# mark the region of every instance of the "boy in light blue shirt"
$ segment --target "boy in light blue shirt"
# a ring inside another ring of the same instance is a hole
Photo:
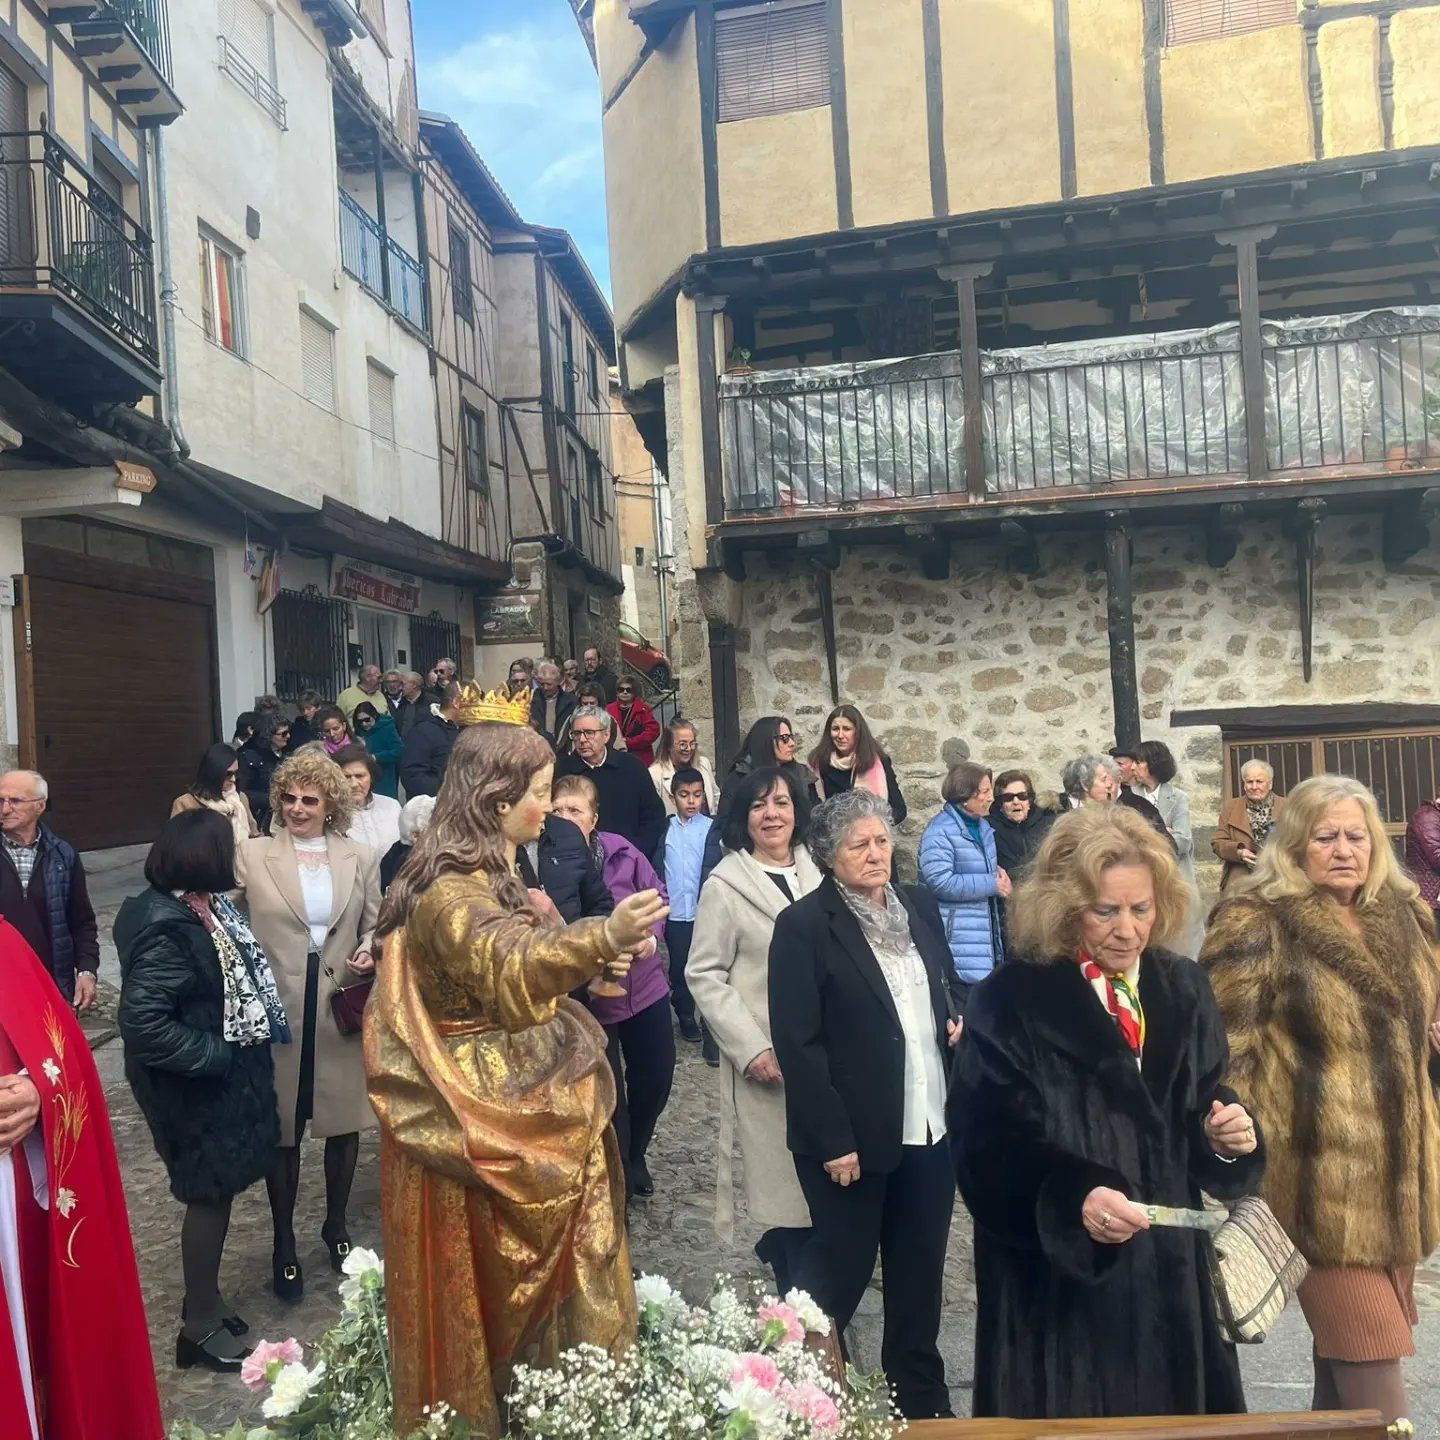
[[[670,786],[677,813],[670,817],[655,866],[664,877],[670,901],[670,916],[665,929],[673,1003],[683,1039],[693,1041],[701,1038],[701,1031],[685,978],[685,967],[693,937],[706,839],[713,820],[706,812],[704,776],[696,768],[686,767],[675,770]]]

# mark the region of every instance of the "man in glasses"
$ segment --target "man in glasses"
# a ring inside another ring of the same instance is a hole
[[[50,972],[60,993],[81,1012],[94,1005],[99,954],[96,918],[88,894],[84,869],[75,849],[40,823],[48,803],[48,785],[40,773],[17,769],[0,777],[0,904],[0,914],[14,926]]]
[[[654,854],[666,826],[666,812],[645,767],[630,754],[610,749],[608,741],[614,722],[612,715],[594,705],[583,706],[575,711],[569,733],[575,752],[558,758],[555,775],[585,775],[593,781],[599,793],[599,830],[620,835],[648,857]]]

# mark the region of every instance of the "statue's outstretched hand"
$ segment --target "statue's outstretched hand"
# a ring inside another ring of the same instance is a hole
[[[606,938],[615,949],[628,952],[637,950],[656,925],[669,914],[669,908],[664,899],[657,890],[651,889],[637,892],[621,901],[605,922]]]

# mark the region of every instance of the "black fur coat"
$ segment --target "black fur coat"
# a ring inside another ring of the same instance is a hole
[[[1153,1228],[1116,1247],[1094,1243],[1081,1225],[1081,1203],[1096,1185],[1113,1187],[1137,1202],[1195,1208],[1202,1192],[1235,1199],[1256,1189],[1264,1169],[1264,1149],[1227,1165],[1211,1152],[1201,1126],[1213,1100],[1235,1098],[1220,1082],[1228,1061],[1227,1039],[1204,972],[1189,960],[1153,949],[1143,956],[1138,987],[1148,1026],[1142,1071],[1075,963],[1016,963],[995,972],[971,994],[950,1093],[949,1130],[961,1193],[974,1219],[978,1302],[974,1415],[1037,1418],[1241,1412],[1245,1409],[1237,1358],[1219,1332],[1200,1236],[1191,1230]]]

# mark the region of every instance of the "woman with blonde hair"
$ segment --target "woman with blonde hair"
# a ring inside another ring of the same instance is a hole
[[[308,750],[282,762],[272,776],[270,799],[275,833],[246,841],[236,853],[236,877],[253,933],[270,962],[294,1043],[275,1049],[275,1086],[280,1118],[280,1142],[267,1182],[274,1232],[272,1288],[284,1300],[303,1294],[303,1274],[293,1227],[300,1169],[300,1143],[306,1132],[325,1140],[326,1219],[320,1231],[334,1269],[340,1271],[350,1246],[346,1211],[358,1155],[359,1132],[375,1124],[366,1096],[360,1037],[342,1031],[333,1010],[333,996],[373,975],[372,937],[380,902],[378,860],[371,846],[344,838],[354,814],[351,788],[339,766],[323,755]]]
[[[1397,864],[1372,793],[1355,779],[1322,774],[1292,790],[1251,873],[1236,878],[1215,910],[1202,954],[1229,1032],[1232,1081],[1262,1099],[1272,1158],[1262,1194],[1312,1267],[1298,1294],[1314,1340],[1314,1409],[1378,1409],[1389,1423],[1404,1417],[1407,1408],[1400,1358],[1414,1353],[1414,1267],[1440,1243],[1440,1109],[1434,1080],[1440,1041],[1440,967],[1433,952],[1434,923],[1415,885]]]
[[[1010,904],[1011,961],[972,990],[949,1096],[948,1122],[960,1191],[974,1219],[978,1298],[974,1414],[1025,1418],[1230,1413],[1245,1409],[1238,1362],[1219,1330],[1208,1268],[1198,1231],[1151,1225],[1144,1204],[1196,1210],[1204,1194],[1234,1200],[1256,1189],[1265,1160],[1255,1123],[1223,1078],[1230,1062],[1224,1028],[1204,971],[1167,947],[1184,933],[1191,899],[1170,845],[1130,811],[1109,804],[1084,807],[1055,823]]]
[[[408,1434],[439,1401],[454,1407],[480,1434],[499,1434],[499,1405],[515,1362],[552,1363],[559,1351],[583,1342],[618,1350],[635,1336],[636,1305],[623,1220],[625,1186],[610,1118],[616,1102],[604,1031],[569,993],[606,971],[616,979],[667,909],[653,889],[632,895],[609,914],[564,927],[540,891],[528,891],[516,871],[518,849],[539,839],[550,805],[555,753],[528,724],[481,722],[458,735],[429,825],[387,895],[379,923],[386,954],[365,1029],[370,1095],[382,1125],[382,1198],[396,1431]]]

